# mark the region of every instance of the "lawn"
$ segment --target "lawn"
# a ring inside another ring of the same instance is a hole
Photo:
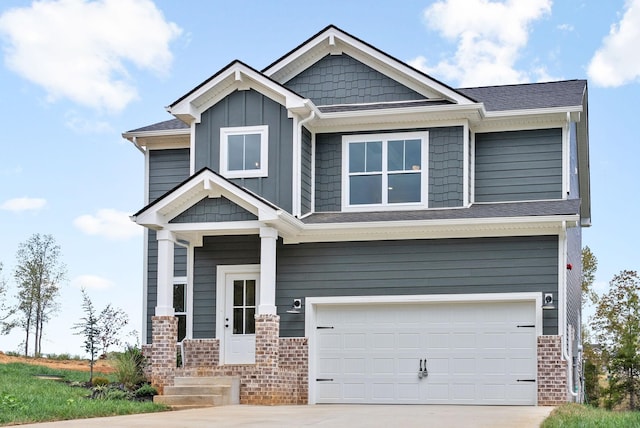
[[[555,409],[547,419],[542,424],[540,428],[617,428],[640,427],[640,412],[618,412],[601,409],[578,404],[566,404]]]
[[[138,402],[123,400],[94,400],[86,398],[92,392],[84,387],[70,386],[68,382],[87,382],[89,373],[77,371],[54,369],[42,366],[19,363],[0,364],[0,425],[7,425],[71,419],[75,419],[141,413],[161,411],[168,408],[151,402]],[[45,375],[53,377],[61,377],[61,380],[49,379],[41,379],[38,375]],[[114,380],[113,375],[97,374],[110,380]]]

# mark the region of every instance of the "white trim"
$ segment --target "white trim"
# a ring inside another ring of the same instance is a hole
[[[470,142],[470,161],[469,184],[469,203],[474,205],[475,201],[475,185],[476,149],[476,133],[471,131]]]
[[[315,212],[315,200],[316,178],[316,170],[315,172],[316,164],[316,133],[311,131],[311,196],[310,194],[311,200],[311,211],[309,214]]]
[[[429,131],[422,131],[420,132],[406,132],[371,134],[351,134],[342,136],[342,212],[349,212],[395,210],[410,210],[423,209],[428,207],[428,173]],[[409,139],[419,139],[421,142],[421,164],[420,168],[421,197],[421,201],[416,203],[388,203],[386,190],[388,187],[387,182],[389,174],[387,170],[388,142],[391,140],[406,140]],[[379,173],[382,177],[381,191],[382,193],[382,202],[379,204],[365,204],[350,205],[350,198],[349,145],[353,143],[366,142],[372,141],[382,141],[382,169]]]
[[[292,214],[296,217],[300,217],[301,210],[300,206],[301,196],[301,142],[302,138],[301,134],[303,130],[299,129],[299,120],[297,115],[294,115],[292,121],[292,131],[293,135],[292,142]]]
[[[195,172],[196,146],[195,148],[196,140],[196,123],[195,119],[191,124],[190,133],[190,176],[194,174]]]
[[[470,137],[470,132],[468,123],[463,124],[463,206],[467,207],[470,203],[469,193],[470,179],[469,175],[470,167],[469,143]]]
[[[193,336],[193,306],[194,276],[193,272],[194,268],[194,245],[189,244],[187,248],[187,267],[186,265],[187,273],[187,308],[186,306],[187,314],[187,326],[186,337],[192,340]]]
[[[570,193],[570,128],[571,124],[570,119],[570,115],[571,114],[567,113],[567,121],[562,128],[562,199],[567,199]]]
[[[268,177],[269,141],[268,125],[260,125],[258,126],[220,127],[220,161],[219,170],[221,174],[227,178],[243,178],[264,177]],[[242,170],[228,170],[228,137],[234,135],[256,135],[260,135],[260,168],[256,169]],[[192,155],[192,160],[196,157]]]
[[[147,320],[148,314],[148,267],[149,256],[148,251],[148,239],[149,229],[144,227],[143,240],[143,276],[142,299],[142,319],[141,344],[148,344],[147,337],[147,332],[148,324]]]
[[[225,328],[226,296],[226,279],[227,275],[250,273],[260,273],[260,264],[251,264],[247,265],[218,265],[216,269],[216,336],[219,342],[219,365],[225,365]]]
[[[536,292],[524,292],[520,293],[489,293],[467,294],[453,294],[390,296],[343,296],[321,297],[305,297],[305,335],[308,339],[308,404],[316,404],[317,398],[315,377],[316,365],[315,357],[317,344],[315,335],[317,324],[317,307],[324,305],[353,305],[415,303],[446,303],[505,302],[528,301],[534,302],[536,314],[536,337],[543,334],[542,293]]]

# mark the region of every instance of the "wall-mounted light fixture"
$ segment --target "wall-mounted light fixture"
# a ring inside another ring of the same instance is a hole
[[[542,308],[544,310],[549,310],[556,309],[554,302],[553,293],[544,293],[543,303]]]
[[[299,314],[302,306],[302,299],[293,299],[293,301],[291,307],[285,312],[289,313],[294,314]]]

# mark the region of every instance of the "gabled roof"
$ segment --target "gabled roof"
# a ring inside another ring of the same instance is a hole
[[[305,99],[296,93],[239,60],[235,60],[193,89],[169,105],[166,110],[181,120],[189,123],[193,120],[199,121],[200,114],[229,94],[238,89],[242,90],[251,88],[256,90],[293,111],[301,110],[308,111]]]
[[[333,55],[345,53],[357,60],[385,74],[404,85],[428,98],[443,98],[459,104],[475,104],[474,100],[459,92],[444,83],[439,81],[373,46],[333,25],[329,25],[262,70],[265,75],[283,84],[327,55]]]

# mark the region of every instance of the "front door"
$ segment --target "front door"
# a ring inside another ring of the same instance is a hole
[[[244,274],[226,274],[225,323],[225,343],[225,364],[255,364],[255,316],[258,303],[257,299],[259,283],[259,273],[248,273]]]

